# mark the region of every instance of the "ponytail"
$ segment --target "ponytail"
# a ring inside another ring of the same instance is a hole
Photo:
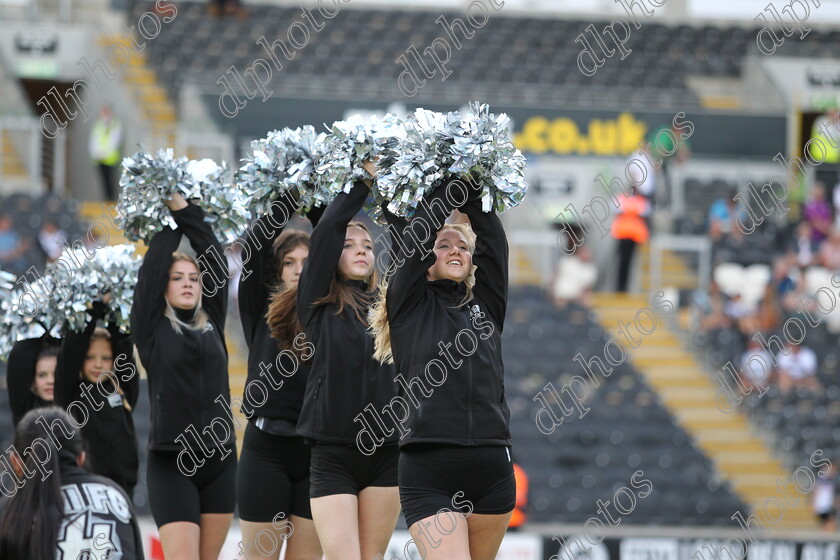
[[[35,473],[31,478],[25,478],[24,483],[11,499],[0,523],[0,558],[36,560],[55,560],[58,532],[64,516],[61,469],[61,463],[74,462],[83,452],[83,441],[77,430],[68,429],[72,421],[65,411],[53,407],[34,409],[27,413],[17,426],[11,464],[23,465],[23,471]],[[49,450],[49,457],[46,463],[40,460],[36,462],[33,444]],[[37,421],[42,418],[46,421],[46,426],[52,426],[55,421],[63,424],[66,428],[48,433]],[[38,471],[50,472],[44,480]],[[63,438],[65,433],[72,433],[71,438]],[[15,450],[24,449],[23,456]]]

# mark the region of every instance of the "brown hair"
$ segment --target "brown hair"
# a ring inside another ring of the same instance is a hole
[[[369,329],[374,338],[374,352],[373,357],[381,363],[393,364],[389,321],[386,304],[388,284],[384,281],[378,291],[376,300],[371,307],[369,313]],[[476,236],[470,225],[464,223],[444,224],[437,233],[439,234],[446,230],[455,230],[462,234],[466,240],[470,253],[474,254],[476,243]],[[466,294],[463,301],[459,303],[458,308],[473,299],[473,288],[475,284],[475,276],[476,266],[472,265],[470,272],[464,281],[466,288]]]
[[[362,324],[367,325],[367,310],[371,303],[370,293],[377,285],[377,274],[374,266],[371,273],[366,280],[367,286],[366,292],[362,292],[358,289],[343,282],[340,278],[337,270],[332,280],[328,294],[314,303],[314,305],[325,305],[331,303],[336,303],[337,307],[336,315],[340,315],[343,311],[345,306],[351,307],[356,317]],[[363,230],[370,236],[370,231],[364,223],[356,221],[351,221],[346,228],[357,227]]]
[[[179,319],[169,301],[165,297],[166,307],[164,314],[170,321],[175,332],[181,334],[183,328],[191,330],[204,331],[209,327],[209,317],[206,312],[202,310],[202,301],[203,287],[200,286],[197,303],[191,323],[187,323]],[[169,268],[176,262],[183,261],[191,262],[200,271],[199,265],[196,259],[188,254],[176,251],[172,255],[172,263]],[[199,286],[201,283],[199,275]]]
[[[277,287],[272,294],[266,315],[267,323],[273,338],[277,339],[281,348],[293,351],[300,357],[299,352],[293,347],[292,342],[299,333],[304,332],[296,308],[296,287],[287,288],[282,282],[281,277],[283,260],[287,254],[302,246],[309,248],[310,244],[310,235],[300,231],[285,231],[274,241],[275,269],[278,280]]]

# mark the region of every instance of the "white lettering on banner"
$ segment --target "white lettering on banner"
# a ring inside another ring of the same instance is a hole
[[[587,541],[585,535],[568,537],[563,543],[557,551],[556,555],[552,555],[549,559],[576,560],[611,560],[608,550],[604,544],[591,544],[591,542]],[[577,544],[587,542],[587,545],[585,549]]]
[[[803,545],[800,560],[836,560],[840,555],[840,543],[808,543]]]
[[[620,556],[621,560],[680,560],[678,557],[678,542],[676,539],[634,538],[623,539],[620,543]]]
[[[795,543],[771,541],[759,541],[749,545],[748,551],[747,560],[796,560],[796,555],[795,553],[796,547]]]

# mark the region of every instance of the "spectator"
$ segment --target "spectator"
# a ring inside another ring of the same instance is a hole
[[[811,195],[804,205],[803,210],[803,217],[806,222],[812,226],[811,239],[814,243],[819,244],[828,237],[832,224],[832,208],[825,196],[825,188],[821,182],[815,182],[812,189]]]
[[[8,214],[4,213],[0,215],[0,268],[16,274],[21,274],[25,271],[27,264],[24,257],[28,244],[13,228],[13,223],[11,218]]]
[[[818,257],[819,264],[825,268],[832,271],[840,271],[840,229],[836,228],[832,228],[827,239],[820,246]]]
[[[38,237],[39,246],[44,253],[47,262],[54,262],[60,257],[64,247],[67,243],[67,235],[52,219],[46,219],[39,232]]]
[[[739,364],[739,371],[741,379],[746,387],[754,387],[759,389],[760,394],[764,388],[769,387],[773,371],[773,357],[770,352],[763,348],[760,343],[752,338],[749,338],[747,348],[740,357]]]
[[[633,256],[637,245],[648,241],[649,231],[645,218],[650,210],[649,202],[644,196],[636,194],[632,196],[619,196],[619,211],[612,224],[611,233],[618,243],[618,265],[617,288],[618,292],[626,292],[628,285]]]
[[[552,284],[552,295],[555,302],[559,307],[564,307],[571,301],[577,301],[587,307],[591,307],[591,293],[597,279],[597,267],[593,261],[588,247],[582,246],[577,248],[574,254],[562,257],[558,262],[555,278]]]
[[[740,230],[737,225],[737,219],[740,217],[742,221],[746,221],[746,212],[739,204],[736,198],[738,191],[733,188],[729,193],[728,197],[715,200],[710,207],[708,215],[708,233],[713,241],[718,241],[729,235],[736,235],[740,234]]]
[[[817,263],[817,255],[819,247],[819,243],[814,240],[813,234],[814,230],[810,222],[806,221],[802,221],[796,227],[792,244],[791,249],[795,255],[796,261],[800,268],[806,268]]]
[[[653,156],[649,148],[643,145],[639,150],[632,153],[628,159],[627,164],[632,182],[633,194],[640,194],[652,202],[655,195],[656,179],[656,168],[652,165]],[[630,162],[636,162],[631,165]]]
[[[813,510],[820,524],[820,529],[825,532],[833,533],[836,529],[837,497],[837,468],[832,462],[825,475],[817,477],[816,487],[813,494],[812,503]]]
[[[791,389],[802,387],[814,393],[819,391],[820,387],[816,378],[817,360],[815,353],[808,347],[790,343],[786,340],[785,347],[789,353],[779,352],[776,357],[780,393],[787,394]]]
[[[120,163],[120,146],[122,139],[122,127],[119,119],[113,117],[109,105],[104,105],[101,110],[100,117],[93,123],[89,140],[89,151],[94,164],[99,168],[102,177],[106,199],[110,201],[116,200],[116,189],[115,176],[116,170]]]
[[[647,140],[650,146],[650,153],[654,163],[661,161],[660,175],[661,183],[659,190],[660,203],[664,200],[666,204],[672,199],[672,184],[669,169],[672,163],[681,164],[690,157],[690,147],[688,141],[682,138],[685,134],[682,128],[677,128],[674,124],[659,126],[651,132]]]
[[[727,329],[732,327],[732,322],[725,312],[726,308],[726,298],[720,289],[719,285],[712,279],[708,294],[699,289],[695,294],[695,303],[701,316],[699,320],[699,326],[701,330],[706,331],[720,329]]]

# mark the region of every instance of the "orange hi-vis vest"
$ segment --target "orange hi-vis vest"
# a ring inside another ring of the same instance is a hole
[[[649,237],[649,230],[644,218],[642,216],[647,212],[648,206],[648,201],[643,197],[639,195],[635,195],[630,197],[625,196],[619,197],[620,212],[614,219],[611,229],[612,236],[616,239],[630,239],[637,243],[643,243],[647,241]]]
[[[514,463],[514,471],[516,490],[516,500],[514,509],[509,523],[509,527],[519,527],[523,525],[527,518],[524,509],[527,504],[528,486],[528,478],[523,469],[518,464]]]

